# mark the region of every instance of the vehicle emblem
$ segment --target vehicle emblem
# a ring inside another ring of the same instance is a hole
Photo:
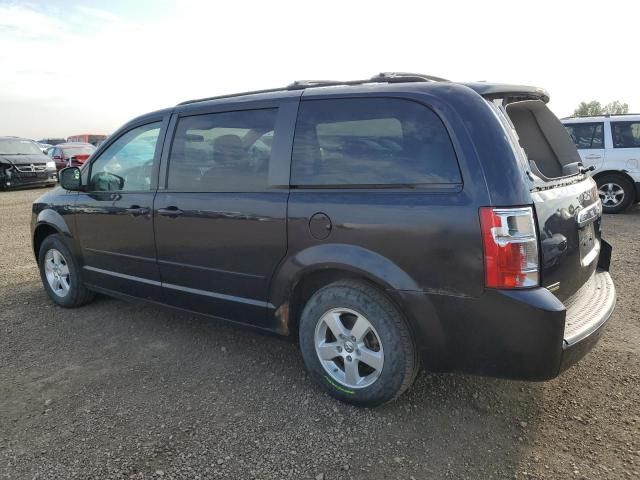
[[[35,165],[33,164],[30,165],[30,170],[31,172],[35,172]]]
[[[344,348],[347,353],[352,353],[355,349],[355,348],[354,344],[350,341],[346,341],[344,344]]]

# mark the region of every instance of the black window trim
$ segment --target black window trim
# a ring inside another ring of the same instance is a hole
[[[86,168],[82,168],[83,172],[86,172],[86,176],[82,174],[85,193],[96,193],[96,194],[108,192],[113,193],[153,193],[157,190],[158,182],[158,175],[163,145],[169,119],[169,114],[154,119],[146,118],[142,121],[126,126],[126,129],[116,135],[109,136],[107,142],[100,146],[99,154],[90,160]],[[153,124],[160,124],[160,130],[156,144],[153,161],[150,186],[148,190],[118,190],[112,191],[90,190],[89,187],[93,165],[108,149],[111,145],[130,132],[138,128]]]
[[[627,147],[623,146],[616,146],[615,141],[615,137],[614,126],[621,124],[627,124],[631,125],[636,124],[640,124],[640,120],[629,120],[617,121],[611,120],[610,124],[612,147],[616,149],[636,149],[640,148],[640,147],[636,146]]]
[[[565,127],[570,126],[570,127],[577,126],[583,126],[587,125],[590,126],[594,126],[589,147],[580,147],[576,143],[576,149],[580,150],[605,149],[605,127],[604,122],[600,121],[596,121],[594,122],[572,122],[563,124]],[[593,142],[595,135],[596,129],[599,124],[602,128],[602,146],[593,146]]]
[[[292,141],[290,157],[290,169],[293,170],[293,142],[298,124],[297,120],[303,103],[327,100],[376,99],[410,101],[430,110],[441,122],[448,136],[454,153],[459,174],[460,182],[442,183],[421,183],[399,184],[329,184],[325,185],[321,184],[290,183],[290,189],[295,190],[335,190],[344,191],[348,190],[361,191],[365,190],[378,191],[416,191],[442,193],[459,192],[464,188],[464,178],[460,160],[461,156],[454,137],[448,124],[435,108],[421,100],[411,97],[399,95],[347,95],[341,94],[334,96],[326,96],[306,98],[304,96],[300,99]]]

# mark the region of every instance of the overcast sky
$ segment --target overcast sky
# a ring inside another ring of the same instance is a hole
[[[18,135],[34,138],[68,136],[80,133],[110,133],[131,117],[191,98],[285,85],[296,79],[343,79],[366,78],[381,71],[409,71],[425,73],[460,81],[481,80],[528,84],[545,87],[552,93],[550,106],[559,117],[569,115],[580,101],[595,99],[605,103],[618,99],[628,103],[631,111],[640,111],[640,60],[638,56],[640,4],[637,0],[607,2],[584,0],[463,2],[458,0],[405,2],[398,0],[381,2],[352,0],[292,1],[139,1],[59,0],[19,2],[0,0],[0,135]]]

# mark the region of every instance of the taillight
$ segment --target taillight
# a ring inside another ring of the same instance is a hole
[[[509,289],[539,286],[539,257],[536,230],[532,207],[504,208],[480,207],[480,216],[484,251],[485,285],[490,288],[504,288]]]

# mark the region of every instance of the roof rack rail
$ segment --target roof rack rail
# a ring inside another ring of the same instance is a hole
[[[428,75],[414,73],[398,72],[382,72],[368,79],[340,81],[336,80],[299,80],[294,82],[283,88],[276,88],[244,92],[203,98],[185,101],[177,105],[184,105],[206,101],[250,95],[307,89],[312,88],[334,86],[347,86],[360,85],[370,83],[394,83],[417,82],[448,82],[449,80],[439,77]]]
[[[589,115],[572,115],[560,118],[563,119],[571,119],[584,118],[599,117],[603,117],[607,118],[621,116],[640,116],[640,113],[635,113],[631,112],[629,113],[605,113]]]
[[[450,80],[435,76],[416,73],[402,72],[381,72],[381,73],[371,78],[370,81],[373,82],[401,83],[402,82],[422,82],[426,81],[433,82],[450,82]]]

